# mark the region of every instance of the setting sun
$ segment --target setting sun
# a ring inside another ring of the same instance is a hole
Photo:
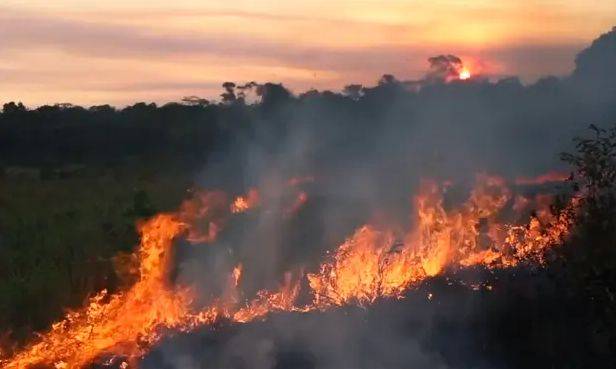
[[[462,80],[466,80],[470,78],[471,77],[471,73],[467,68],[463,68],[460,72],[459,75],[459,79]]]

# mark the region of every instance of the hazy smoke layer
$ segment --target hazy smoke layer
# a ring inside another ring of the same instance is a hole
[[[616,30],[602,36],[578,56],[574,73],[566,78],[546,77],[527,87],[514,77],[494,82],[478,78],[444,83],[463,61],[452,55],[431,58],[431,70],[422,81],[399,81],[387,75],[374,87],[348,86],[343,95],[312,91],[295,98],[279,85],[268,84],[257,87],[262,102],[256,109],[256,121],[235,138],[231,148],[211,158],[199,181],[206,187],[261,188],[269,210],[247,215],[231,225],[214,247],[182,248],[177,280],[198,284],[205,302],[223,282],[216,279],[240,260],[245,265],[244,288],[247,294],[278,283],[283,272],[296,267],[314,268],[326,252],[341,242],[360,223],[376,220],[405,226],[410,220],[410,198],[422,178],[440,178],[467,185],[477,172],[487,172],[507,177],[532,176],[563,167],[558,158],[560,152],[571,149],[571,139],[591,123],[599,125],[616,122]],[[495,359],[481,358],[482,343],[489,342],[490,329],[478,329],[469,337],[470,329],[451,330],[448,323],[471,326],[480,323],[467,320],[482,299],[458,296],[445,285],[426,287],[404,301],[383,303],[369,310],[355,309],[318,314],[273,316],[266,322],[240,327],[223,327],[169,340],[144,360],[144,368],[383,368],[510,367]],[[307,191],[311,197],[298,217],[279,216],[298,189]],[[289,177],[311,177],[299,186],[288,186]],[[233,86],[226,85],[227,98],[235,100]],[[426,298],[433,291],[439,291],[434,300]],[[465,197],[464,189],[452,199]]]

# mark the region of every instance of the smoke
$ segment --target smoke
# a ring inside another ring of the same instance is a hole
[[[245,295],[279,284],[282,273],[291,270],[299,274],[305,268],[313,270],[326,251],[334,248],[360,224],[369,221],[406,226],[411,220],[411,197],[422,178],[437,178],[467,184],[480,172],[494,173],[512,179],[566,168],[558,161],[558,153],[571,149],[571,139],[589,123],[604,124],[616,121],[613,66],[616,62],[616,30],[611,31],[578,55],[576,71],[568,78],[548,77],[526,87],[515,78],[442,83],[458,75],[464,61],[454,55],[441,55],[429,59],[430,68],[419,90],[408,90],[411,84],[386,75],[376,87],[349,86],[344,96],[328,92],[314,92],[294,97],[280,85],[271,84],[243,86],[256,89],[263,102],[253,108],[257,119],[237,136],[229,149],[211,158],[199,181],[205,187],[222,187],[238,191],[259,187],[268,206],[233,223],[214,246],[181,248],[178,281],[197,285],[205,302],[219,293],[225,282],[219,278],[240,262],[244,267]],[[170,339],[144,360],[143,368],[331,368],[466,367],[470,362],[476,367],[507,367],[502,363],[486,361],[448,346],[465,345],[466,336],[450,339],[437,333],[447,319],[462,322],[475,311],[473,300],[448,292],[434,300],[427,299],[428,286],[401,302],[385,302],[367,310],[353,308],[321,314],[283,314],[243,327],[224,327]],[[308,201],[292,216],[281,216],[301,191],[308,195]],[[235,100],[234,84],[226,83],[224,97],[229,104]],[[299,185],[289,185],[290,178],[305,176],[315,179]],[[469,351],[475,355],[482,350],[475,347]],[[450,358],[462,356],[457,364]]]
[[[258,188],[261,204],[258,210],[238,215],[213,245],[179,245],[174,279],[178,284],[196,286],[200,304],[207,304],[227,291],[229,271],[242,264],[242,299],[252,297],[260,288],[275,289],[287,271],[297,278],[308,272],[314,272],[324,257],[363,223],[386,224],[392,228],[407,228],[412,219],[412,197],[425,177],[456,183],[446,201],[456,203],[467,197],[475,174],[486,172],[532,184],[534,178],[545,178],[544,172],[567,170],[558,159],[559,152],[571,150],[571,138],[591,123],[598,125],[616,122],[616,82],[613,67],[616,63],[616,29],[602,36],[578,56],[574,73],[566,78],[547,77],[525,87],[515,77],[494,81],[482,79],[455,81],[464,61],[453,55],[441,55],[429,59],[429,69],[422,81],[402,81],[385,74],[373,88],[353,84],[340,93],[311,91],[296,97],[278,83],[224,83],[222,125],[231,138],[212,155],[197,180],[201,186],[239,194]],[[448,280],[438,279],[427,283],[401,301],[381,301],[369,309],[349,308],[322,313],[280,314],[241,327],[225,324],[167,340],[144,359],[143,368],[288,368],[509,367],[497,357],[486,357],[483,349],[494,335],[489,329],[470,330],[477,316],[482,294],[470,296],[457,293]],[[261,102],[252,106],[245,105],[252,91]],[[483,271],[474,271],[464,278],[487,277]],[[18,113],[24,107],[6,105]],[[449,325],[466,327],[457,331]]]
[[[248,326],[201,332],[171,340],[161,346],[144,361],[144,367],[178,369],[201,368],[252,368],[259,369],[282,368],[380,368],[418,367],[447,368],[439,354],[428,347],[426,339],[435,318],[435,307],[422,290],[419,297],[409,301],[382,304],[370,310],[351,308],[345,310],[301,315],[285,314],[273,316],[266,321],[252,324]]]

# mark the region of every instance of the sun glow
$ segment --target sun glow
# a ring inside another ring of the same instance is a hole
[[[459,73],[459,79],[462,80],[466,80],[471,78],[471,72],[467,68],[463,68]]]

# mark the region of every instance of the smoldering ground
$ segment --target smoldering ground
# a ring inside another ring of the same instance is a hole
[[[481,287],[475,290],[457,281],[459,277],[430,279],[418,290],[408,293],[404,299],[380,301],[369,308],[350,307],[332,311],[303,314],[276,314],[261,322],[236,326],[225,324],[169,339],[147,356],[143,362],[145,368],[406,368],[499,368],[542,367],[559,364],[582,367],[590,362],[602,367],[610,349],[596,344],[601,337],[596,333],[597,341],[573,340],[567,335],[574,331],[587,333],[593,330],[570,304],[544,273],[526,269],[493,274],[475,270],[471,279],[487,282],[492,288]],[[564,327],[559,322],[568,321]]]

